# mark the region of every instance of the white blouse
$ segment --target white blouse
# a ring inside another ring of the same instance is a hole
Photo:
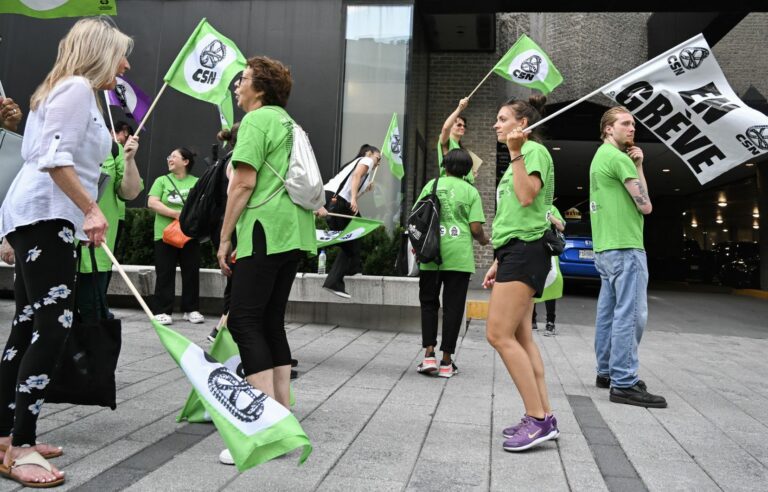
[[[57,167],[73,166],[85,190],[96,200],[100,166],[108,156],[111,148],[111,139],[90,83],[85,77],[75,76],[61,80],[36,110],[29,112],[21,151],[24,165],[12,183],[0,210],[0,238],[20,227],[44,220],[65,219],[74,225],[77,239],[87,240],[83,230],[84,215],[71,199],[55,184],[47,170]]]
[[[362,178],[357,196],[359,199],[367,190],[367,186],[372,175],[371,171],[374,169],[374,162],[372,158],[368,157],[361,157],[350,163],[325,185],[324,190],[336,193],[343,180],[349,176],[345,183],[343,188],[339,191],[339,195],[349,202],[351,201],[352,174],[359,164],[363,164],[368,168]]]

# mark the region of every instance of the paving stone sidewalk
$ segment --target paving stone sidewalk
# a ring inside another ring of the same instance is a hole
[[[202,491],[419,490],[565,491],[636,490],[768,490],[768,340],[730,336],[647,331],[641,347],[641,375],[651,390],[667,397],[670,408],[653,410],[609,403],[607,391],[595,388],[591,326],[558,322],[559,334],[553,337],[536,336],[545,361],[551,400],[562,432],[560,438],[526,453],[510,454],[501,449],[501,429],[519,420],[524,408],[504,367],[484,338],[484,322],[473,321],[460,339],[456,362],[461,372],[451,379],[422,376],[414,371],[422,353],[419,334],[365,330],[329,325],[292,324],[287,327],[301,377],[293,383],[297,402],[294,411],[314,444],[314,452],[303,466],[297,466],[297,452],[242,473],[217,461],[223,443],[209,425],[176,424],[175,419],[191,387],[164,350],[141,311],[115,310],[123,322],[123,349],[118,370],[119,398],[117,411],[95,407],[46,404],[39,424],[40,440],[65,446],[65,455],[53,461],[68,474],[68,482],[58,490]],[[207,349],[205,338],[213,319],[201,326],[177,320],[173,327]],[[13,309],[11,300],[0,301],[0,336],[6,337]],[[0,480],[0,492],[19,489],[14,482]]]

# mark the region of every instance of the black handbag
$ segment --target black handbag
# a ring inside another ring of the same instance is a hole
[[[546,251],[552,256],[558,256],[564,252],[566,242],[564,234],[555,228],[554,223],[545,233],[543,237]]]
[[[46,401],[52,403],[68,403],[82,405],[92,405],[108,407],[115,411],[116,405],[116,393],[115,372],[121,348],[121,321],[117,319],[108,319],[102,315],[99,308],[98,320],[94,322],[84,322],[76,308],[73,323],[58,365],[54,370],[46,396]],[[98,273],[93,246],[89,246],[93,273]],[[93,274],[93,289],[98,293],[102,305],[106,305],[104,301],[104,293],[99,289]],[[74,295],[82,278],[78,274]]]

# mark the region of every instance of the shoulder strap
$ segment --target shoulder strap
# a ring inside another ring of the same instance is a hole
[[[164,176],[169,180],[181,199],[182,200],[182,204],[183,206],[185,205],[185,201],[180,191],[173,181],[170,177],[169,175]]]
[[[333,196],[337,196],[341,191],[352,174],[355,172],[357,165],[362,158],[363,157],[358,157],[346,166],[352,166],[351,170],[342,181]],[[362,182],[360,188],[362,190]],[[358,192],[359,194],[359,189]]]

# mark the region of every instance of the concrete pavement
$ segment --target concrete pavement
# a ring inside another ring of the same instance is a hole
[[[191,386],[161,346],[141,311],[115,310],[123,322],[123,345],[118,372],[118,410],[93,407],[45,404],[40,422],[40,440],[65,446],[65,455],[53,461],[68,473],[68,482],[61,490],[201,491],[304,490],[585,490],[768,490],[768,322],[768,301],[723,295],[651,291],[650,323],[641,346],[641,375],[652,391],[667,397],[669,409],[646,409],[609,403],[607,391],[595,388],[592,338],[595,297],[570,295],[558,303],[558,336],[537,338],[545,361],[549,391],[562,436],[530,452],[515,454],[502,451],[501,429],[519,420],[523,406],[501,361],[485,340],[483,321],[472,321],[466,334],[462,331],[456,362],[461,372],[449,380],[427,377],[414,372],[422,353],[419,334],[328,325],[290,324],[287,329],[301,377],[293,383],[297,402],[294,409],[315,449],[305,465],[297,467],[298,454],[277,459],[241,474],[216,460],[223,443],[209,425],[174,423]],[[206,348],[205,336],[215,321],[211,315],[206,325],[192,325],[178,319],[172,327]],[[0,335],[7,336],[13,309],[11,300],[0,301]],[[13,482],[0,479],[0,492],[18,489]],[[731,327],[721,326],[726,319],[734,320]],[[542,326],[543,305],[538,314]]]

